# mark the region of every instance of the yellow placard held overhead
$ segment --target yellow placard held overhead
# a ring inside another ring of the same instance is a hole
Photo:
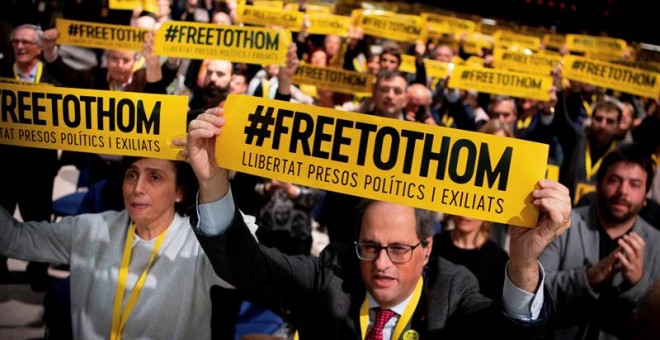
[[[241,3],[237,8],[237,22],[263,26],[272,25],[278,26],[292,30],[298,30],[302,27],[303,19],[303,12],[286,11],[282,8],[276,9],[276,8],[252,6]]]
[[[559,173],[560,169],[558,165],[550,164],[548,164],[547,167],[546,173],[546,177],[544,178],[555,181],[559,181]]]
[[[284,1],[270,0],[252,0],[252,5],[256,7],[264,7],[278,9],[283,9],[284,5]],[[245,1],[241,1],[241,3],[245,4]]]
[[[450,78],[448,87],[469,90],[475,90],[488,93],[506,95],[523,98],[530,98],[545,101],[550,99],[550,90],[553,81],[552,77],[533,74],[471,66],[467,65],[456,65]]]
[[[493,65],[499,69],[506,69],[519,72],[546,75],[551,75],[552,69],[563,59],[559,56],[554,56],[538,54],[528,54],[520,52],[511,51],[497,47],[494,51]]]
[[[398,70],[401,72],[409,73],[414,74],[416,73],[416,58],[415,56],[402,54],[401,57],[401,63],[399,66]]]
[[[660,96],[660,73],[653,72],[602,61],[595,60],[572,55],[564,55],[562,73],[567,79],[579,81],[610,89],[616,90],[644,97],[656,99]]]
[[[437,79],[443,79],[447,77],[451,72],[453,66],[448,63],[442,62],[436,60],[428,59],[424,59],[424,63],[426,70],[427,76]]]
[[[627,47],[625,40],[607,37],[599,37],[586,35],[572,34],[566,34],[566,45],[569,50],[575,52],[584,52],[588,53],[612,55],[623,57],[625,54]]]
[[[285,30],[276,30],[257,27],[223,26],[208,24],[173,21],[168,21],[163,23],[161,27],[156,33],[155,50],[157,54],[175,57],[198,59],[222,59],[237,62],[259,64],[284,64],[286,59],[287,47],[290,42],[290,33]]]
[[[482,53],[483,49],[492,49],[493,47],[494,41],[493,37],[479,32],[472,32],[467,34],[464,41],[462,46],[465,52],[471,54],[478,55]],[[458,38],[460,39],[460,35]]]
[[[476,31],[476,23],[470,20],[447,16],[433,13],[423,12],[421,16],[429,26],[429,33],[433,38],[443,34],[453,34],[458,37],[463,33],[470,33]]]
[[[69,20],[58,18],[56,20],[56,28],[59,32],[58,43],[65,45],[70,45],[93,48],[110,49],[121,49],[126,50],[141,51],[146,36],[150,30],[128,26],[107,24]]]
[[[365,34],[366,34],[398,41],[406,41],[425,40],[426,36],[426,29],[424,20],[420,16],[402,15],[385,15],[363,12],[358,21],[358,25],[362,28]]]
[[[4,77],[0,77],[0,83],[16,84],[32,86],[36,85],[45,86],[54,86],[54,84],[48,83],[39,82],[39,83],[28,82],[13,78]]]
[[[320,13],[319,12],[307,14],[311,24],[308,30],[309,34],[319,34],[326,35],[333,34],[341,36],[347,36],[351,25],[352,19],[346,16],[335,15]]]
[[[539,50],[541,44],[541,39],[537,37],[519,34],[514,33],[509,31],[497,31],[493,36],[495,40],[495,47],[506,48],[529,49],[534,51]]]
[[[564,35],[560,34],[544,34],[542,40],[545,47],[547,47],[559,50],[566,42],[566,38]]]
[[[388,201],[492,221],[530,227],[536,224],[538,212],[532,203],[531,193],[538,181],[545,177],[548,147],[544,144],[399,120],[286,102],[231,94],[225,104],[225,125],[216,142],[216,157],[221,167],[265,177],[379,200]]]
[[[313,85],[319,88],[330,90],[343,93],[356,94],[367,96],[371,96],[374,82],[374,77],[371,75],[339,69],[324,67],[317,67],[309,65],[299,65],[291,81],[297,84]]]
[[[109,0],[108,6],[110,9],[121,10],[133,10],[139,6],[144,10],[155,14],[159,14],[158,0]]]
[[[113,91],[60,88],[52,86],[35,86],[0,84],[0,144],[117,155],[153,157],[168,159],[177,159],[179,149],[171,145],[173,138],[185,138],[186,132],[188,98],[184,96],[162,95]]]

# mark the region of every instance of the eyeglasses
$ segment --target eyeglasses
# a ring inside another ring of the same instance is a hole
[[[383,249],[385,249],[390,261],[394,263],[405,263],[410,261],[412,257],[412,251],[423,243],[420,241],[417,245],[393,244],[386,246],[382,246],[376,243],[368,242],[355,242],[355,247],[358,258],[364,261],[375,261]]]
[[[37,43],[34,41],[19,39],[12,39],[11,42],[14,45],[18,45],[20,44],[28,46],[34,45]]]

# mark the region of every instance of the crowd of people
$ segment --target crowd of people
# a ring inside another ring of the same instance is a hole
[[[0,159],[6,167],[0,185],[0,282],[11,282],[5,256],[28,261],[27,276],[33,290],[52,292],[57,285],[65,285],[64,304],[45,303],[49,338],[174,338],[231,339],[242,299],[258,302],[280,314],[289,326],[289,336],[304,339],[412,339],[505,337],[555,339],[660,339],[660,237],[660,161],[660,97],[647,98],[566,79],[559,62],[548,75],[553,78],[549,101],[449,88],[449,77],[438,79],[426,75],[425,58],[449,64],[475,56],[483,58],[483,67],[492,68],[493,45],[472,56],[463,47],[464,37],[448,35],[440,39],[400,42],[367,35],[355,26],[345,36],[310,34],[308,20],[291,37],[284,65],[256,65],[216,59],[186,59],[155,55],[155,34],[148,34],[140,52],[119,49],[93,50],[97,61],[87,66],[72,66],[69,47],[57,43],[61,33],[54,26],[55,17],[128,25],[155,30],[167,20],[237,25],[237,1],[158,0],[158,12],[115,10],[85,1],[38,1],[17,8],[17,16],[3,20],[3,57],[0,61],[0,79],[73,88],[188,96],[187,138],[176,141],[186,162],[0,145]],[[523,228],[384,202],[219,168],[212,145],[224,125],[224,102],[229,94],[267,98],[548,144],[548,164],[559,169],[557,179],[542,179],[528,195],[540,214],[535,228]],[[333,92],[332,88],[293,83],[293,76],[301,63],[374,75],[372,95]],[[53,182],[60,166],[71,164],[90,179],[87,196],[74,216],[53,216]],[[330,242],[319,254],[312,253],[312,227],[328,234]],[[67,265],[70,277],[61,281],[48,276],[49,264]],[[405,54],[415,58],[415,74],[399,70]],[[18,208],[22,221],[12,217]]]

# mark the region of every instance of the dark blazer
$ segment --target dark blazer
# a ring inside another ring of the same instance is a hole
[[[345,245],[332,243],[325,248],[319,258],[308,256],[288,256],[257,243],[246,226],[241,215],[237,209],[230,227],[223,235],[209,237],[199,234],[197,236],[204,250],[211,261],[217,274],[253,299],[272,307],[281,308],[288,313],[290,321],[298,331],[301,339],[360,339],[359,311],[366,296],[366,290],[360,272],[359,261],[353,248]],[[540,320],[530,323],[521,323],[506,317],[499,304],[479,294],[478,280],[465,268],[454,265],[443,259],[437,258],[429,262],[424,275],[424,287],[423,294],[411,322],[407,327],[417,330],[421,339],[466,339],[489,338],[496,334],[508,338],[533,338],[545,323],[550,312],[547,294]],[[196,216],[191,220],[196,226]]]

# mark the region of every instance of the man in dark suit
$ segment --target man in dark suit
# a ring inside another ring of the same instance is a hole
[[[188,162],[192,165],[200,184],[198,213],[199,221],[192,219],[198,238],[218,274],[254,299],[286,310],[301,339],[344,339],[373,338],[373,333],[383,332],[373,339],[392,338],[483,338],[496,334],[512,338],[534,337],[551,313],[548,301],[544,298],[542,270],[537,259],[546,246],[570,225],[570,201],[567,189],[556,182],[542,180],[532,195],[535,205],[543,212],[535,229],[513,228],[507,276],[501,302],[494,302],[479,294],[477,280],[464,268],[453,265],[443,259],[429,260],[432,244],[433,227],[429,212],[387,202],[366,202],[361,206],[359,240],[353,247],[331,243],[318,258],[309,256],[287,256],[276,250],[259,245],[248,230],[255,227],[252,218],[245,217],[235,208],[229,186],[228,171],[217,166],[214,156],[215,137],[224,123],[221,109],[211,109],[190,123],[186,155]],[[280,72],[294,73],[297,60],[290,60]]]

